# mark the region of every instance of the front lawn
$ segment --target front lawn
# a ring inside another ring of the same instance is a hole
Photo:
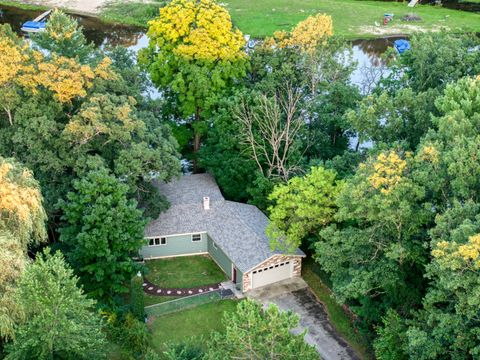
[[[224,326],[222,322],[224,312],[227,311],[229,312],[234,311],[238,302],[237,300],[222,300],[202,305],[189,309],[157,317],[150,326],[152,333],[152,347],[160,354],[163,350],[163,344],[168,341],[178,341],[195,336],[202,336],[206,338],[210,335],[212,331],[224,331]]]
[[[145,261],[146,270],[145,277],[152,283],[160,287],[167,288],[188,288],[213,284],[226,280],[226,275],[208,255],[199,255],[195,256],[189,256],[152,260]]]

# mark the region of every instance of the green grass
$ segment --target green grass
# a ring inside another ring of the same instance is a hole
[[[380,37],[395,34],[409,34],[420,31],[445,29],[452,32],[480,32],[480,14],[447,9],[428,5],[420,5],[414,8],[408,8],[406,2],[394,2],[350,0],[230,0],[225,2],[235,24],[245,33],[257,38],[261,38],[272,35],[275,30],[289,30],[310,15],[318,13],[326,13],[333,17],[335,33],[350,39]],[[153,4],[125,4],[121,2],[115,2],[106,7],[101,17],[106,20],[140,26],[147,26],[147,22],[157,15],[159,5]],[[401,22],[401,17],[410,12],[414,12],[422,17],[423,21],[412,23]],[[382,23],[384,13],[395,13],[395,20],[387,26],[375,26],[375,22]]]
[[[100,16],[102,21],[110,23],[121,23],[123,24],[141,27],[147,27],[148,21],[158,16],[160,7],[163,6],[163,3],[156,4],[152,3],[145,4],[141,3],[126,3],[121,0],[116,2],[112,2],[106,5]]]
[[[226,280],[226,276],[223,272],[208,255],[199,255],[195,256],[181,257],[174,258],[151,260],[145,261],[146,271],[145,277],[151,282],[159,287],[172,288],[186,288],[214,284]],[[144,294],[145,306],[148,306],[173,300],[179,297],[165,296],[157,296]]]
[[[221,299],[221,295],[217,292],[212,292],[174,299],[171,299],[170,301],[154,305],[156,306],[146,307],[145,311],[148,317],[154,316],[158,316],[167,314],[195,307],[201,305],[205,304],[219,301]]]
[[[9,6],[18,8],[26,10],[32,10],[34,11],[39,10],[46,10],[49,8],[48,7],[37,5],[28,4],[17,1],[4,0],[0,0],[0,5]]]
[[[235,300],[223,300],[215,302],[201,305],[194,308],[189,309],[157,317],[151,324],[150,328],[152,332],[152,347],[158,352],[162,352],[164,343],[168,341],[178,341],[195,336],[200,336],[208,337],[212,331],[223,331],[224,329],[222,322],[223,315],[225,311],[234,311],[238,302]]]
[[[325,306],[331,322],[334,327],[337,331],[352,347],[363,359],[374,359],[368,343],[366,339],[356,332],[352,324],[350,316],[343,309],[335,300],[330,289],[324,284],[320,278],[314,271],[315,262],[310,257],[302,263],[302,276],[317,297]]]
[[[207,255],[197,255],[164,259],[148,260],[144,263],[147,269],[145,276],[148,280],[159,287],[172,288],[187,288],[206,285],[213,284],[226,280],[226,276],[213,260]]]

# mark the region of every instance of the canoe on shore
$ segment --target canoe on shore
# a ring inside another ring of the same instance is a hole
[[[37,17],[31,21],[28,21],[23,24],[21,28],[22,31],[28,33],[37,33],[45,30],[46,25],[46,21],[52,10],[48,10]]]

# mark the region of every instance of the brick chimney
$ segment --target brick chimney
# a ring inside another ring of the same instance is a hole
[[[203,204],[204,210],[209,210],[210,208],[210,198],[208,197],[203,197]]]

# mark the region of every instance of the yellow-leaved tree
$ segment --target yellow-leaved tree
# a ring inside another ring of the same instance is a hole
[[[150,40],[149,47],[141,52],[140,57],[142,63],[147,67],[156,86],[163,91],[173,102],[178,103],[187,120],[193,116],[193,121],[188,124],[194,135],[194,153],[199,149],[202,134],[207,130],[207,126],[201,122],[202,112],[208,109],[224,91],[238,79],[245,76],[248,62],[247,55],[244,49],[245,41],[240,30],[234,29],[228,11],[213,0],[174,0],[160,10],[160,16],[149,23],[149,29],[147,34]]]
[[[42,198],[38,183],[34,179],[32,173],[13,160],[8,160],[0,157],[0,282],[0,338],[11,339],[14,335],[14,326],[17,321],[22,318],[22,312],[14,298],[16,283],[23,271],[27,260],[27,249],[29,245],[41,242],[47,237],[45,227],[46,215],[42,205]]]
[[[106,57],[95,66],[83,65],[75,59],[54,55],[47,58],[40,52],[31,49],[28,43],[17,37],[8,26],[0,26],[0,103],[7,116],[9,123],[13,125],[13,110],[20,103],[23,94],[36,94],[42,91],[50,92],[57,101],[63,104],[70,103],[75,97],[86,97],[88,90],[92,88],[94,79],[98,78],[106,80],[116,77],[110,68],[111,60]]]
[[[267,38],[265,42],[265,46],[294,47],[298,47],[302,52],[312,54],[320,43],[325,43],[327,39],[333,35],[333,22],[331,16],[324,14],[311,15],[305,20],[300,22],[293,28],[291,32],[281,31],[275,32],[273,38]]]

